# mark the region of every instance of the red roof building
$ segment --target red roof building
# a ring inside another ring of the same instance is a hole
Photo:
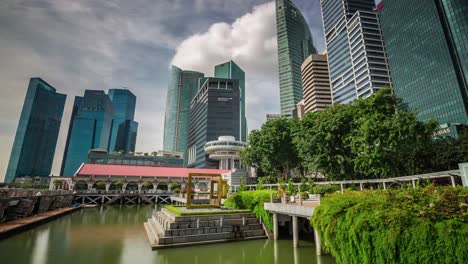
[[[196,173],[207,174],[207,176],[211,174],[222,174],[229,173],[231,170],[209,169],[183,168],[173,167],[163,167],[141,166],[119,165],[95,164],[83,164],[78,170],[74,176],[111,176],[143,177],[175,177],[179,178],[184,177],[188,177],[188,173]]]

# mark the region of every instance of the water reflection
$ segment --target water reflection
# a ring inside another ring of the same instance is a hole
[[[309,241],[300,241],[300,247],[296,249],[293,248],[291,240],[281,240],[277,241],[265,240],[260,240],[180,248],[151,251],[143,225],[152,213],[153,207],[121,206],[108,206],[82,210],[31,230],[1,241],[0,246],[1,263],[30,264],[44,264],[65,263],[69,264],[116,263],[154,263],[163,264],[186,263],[204,264],[271,263],[317,263],[326,264],[335,263],[331,257],[316,257],[315,252],[315,246]]]

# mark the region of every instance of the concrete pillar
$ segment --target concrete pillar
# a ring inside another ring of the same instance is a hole
[[[105,191],[108,192],[110,188],[111,183],[106,183],[105,187]]]
[[[362,192],[363,188],[363,183],[360,183],[360,189]]]
[[[278,217],[277,213],[273,213],[273,234],[274,240],[278,240],[278,235],[279,237],[278,230]]]
[[[384,180],[383,185],[384,190],[387,190],[386,186],[386,182]]]
[[[452,187],[456,187],[456,184],[454,176],[451,175],[450,177],[452,185]]]
[[[296,216],[292,216],[293,236],[293,247],[297,248],[298,246],[298,231],[299,233],[298,226],[298,217]]]
[[[138,192],[140,193],[142,189],[142,185],[144,185],[142,183],[138,183]]]
[[[342,182],[340,185],[341,189],[341,193],[343,193],[344,189],[344,186]]]
[[[416,183],[414,179],[412,179],[412,184],[414,190],[416,187]]]
[[[314,234],[316,249],[316,254],[319,255],[317,256],[322,255],[322,250],[321,243],[318,233],[314,227]]]

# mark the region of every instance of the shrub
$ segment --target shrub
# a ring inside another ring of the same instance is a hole
[[[348,191],[343,194],[332,194],[322,199],[321,204],[315,211],[311,219],[312,225],[317,229],[325,250],[331,253],[336,259],[337,263],[463,263],[468,259],[466,247],[468,243],[468,189],[460,187],[456,188],[448,187],[435,187],[431,186],[427,188],[365,191]]]
[[[286,189],[287,196],[288,195],[295,195],[297,192],[297,188],[293,183],[292,179],[289,179]]]
[[[274,194],[274,198],[279,198],[276,191],[272,190],[258,190],[254,191],[244,191],[232,194],[228,198],[223,205],[230,207],[240,209],[246,209],[250,210],[254,212],[257,218],[261,218],[265,225],[271,231],[273,227],[272,214],[264,210],[263,206],[264,202],[270,201],[270,194]]]
[[[336,185],[326,184],[328,185],[317,185],[317,184],[315,185],[309,189],[309,193],[314,194],[318,194],[322,195],[334,193],[340,190],[340,186]]]

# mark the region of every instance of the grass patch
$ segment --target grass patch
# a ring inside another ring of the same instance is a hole
[[[170,205],[166,205],[164,208],[179,216],[201,215],[215,215],[224,214],[243,213],[251,213],[251,211],[246,209],[242,210],[237,209],[233,210],[229,210],[209,211],[203,211],[189,212],[183,211],[179,209],[181,206],[178,207]]]

